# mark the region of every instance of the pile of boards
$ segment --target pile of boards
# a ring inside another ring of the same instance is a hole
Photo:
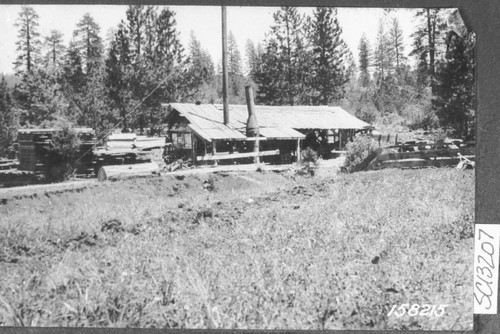
[[[25,172],[31,172],[38,176],[42,176],[47,174],[49,169],[53,167],[54,163],[51,159],[51,151],[55,146],[53,141],[53,137],[62,131],[61,129],[52,128],[48,129],[22,129],[18,130],[18,135],[17,139],[18,145],[18,156],[19,164],[18,169]],[[79,152],[81,155],[79,166],[77,173],[86,174],[91,172],[93,163],[92,149],[95,143],[94,130],[89,128],[76,128],[74,129],[80,141]]]
[[[96,161],[96,172],[99,180],[115,179],[128,177],[154,174],[159,172],[163,164],[163,159],[164,149],[166,145],[166,137],[150,137],[137,135],[133,133],[127,133],[125,134],[112,134],[107,138],[106,145],[95,150],[94,154]]]
[[[375,160],[370,163],[370,169],[399,168],[425,168],[455,166],[463,160],[466,159],[471,162],[475,160],[475,147],[460,147],[458,148],[454,148],[434,149],[421,151],[405,152],[384,152],[378,156]]]

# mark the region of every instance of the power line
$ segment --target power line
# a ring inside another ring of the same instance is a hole
[[[159,84],[149,93],[140,101],[119,121],[109,130],[102,136],[96,142],[90,149],[85,152],[76,160],[75,159],[75,163],[79,162],[85,155],[92,151],[96,146],[98,142],[99,142],[112,133],[119,125],[123,123],[123,121],[137,111],[137,108],[156,91],[163,84],[172,76],[171,72],[170,74],[166,76],[163,80],[161,80]]]

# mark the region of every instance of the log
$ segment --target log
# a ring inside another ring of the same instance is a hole
[[[98,174],[98,179],[99,181],[123,179],[132,177],[145,176],[160,175],[160,169],[158,165],[152,161],[148,163],[135,164],[125,165],[115,165],[103,166],[99,169]]]

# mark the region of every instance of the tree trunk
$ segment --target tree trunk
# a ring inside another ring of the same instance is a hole
[[[429,54],[429,63],[430,77],[431,89],[433,96],[435,93],[435,34],[436,16],[433,21],[431,17],[430,9],[426,8],[427,16],[427,30],[428,34]]]

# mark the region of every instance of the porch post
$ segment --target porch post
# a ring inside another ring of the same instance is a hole
[[[214,140],[212,140],[212,154],[215,155],[217,153],[216,148],[216,141]],[[218,161],[216,160],[214,160],[214,165],[216,166],[218,165]]]
[[[300,142],[300,138],[298,138],[297,141],[296,155],[297,157],[296,162],[298,166],[301,162],[301,157]]]
[[[192,131],[191,134],[191,141],[192,159],[193,163],[196,167],[197,164],[196,157],[196,137]]]

